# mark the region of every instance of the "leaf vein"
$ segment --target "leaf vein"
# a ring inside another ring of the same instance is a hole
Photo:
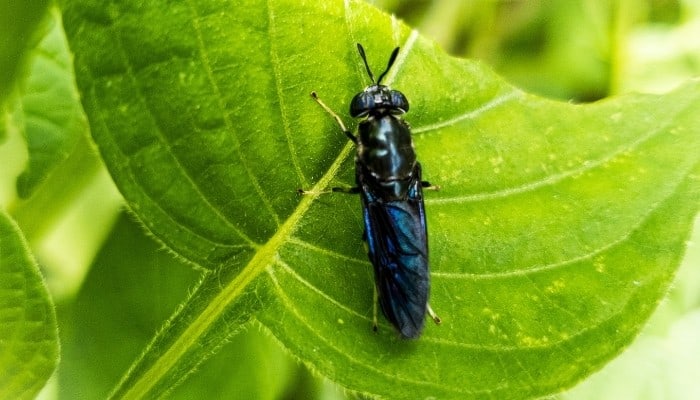
[[[350,314],[354,315],[364,320],[371,321],[371,319],[364,315],[344,305],[316,287],[296,273],[297,272],[281,259],[277,258],[274,262],[284,269],[288,274],[315,293],[322,297],[331,303]],[[273,275],[271,267],[267,269],[268,274]]]
[[[163,147],[171,156],[174,161],[194,190],[227,225],[231,227],[232,231],[246,243],[245,247],[256,248],[257,244],[245,234],[233,225],[210,204],[197,185],[175,155],[171,147],[165,139],[160,129],[156,129],[155,133],[160,142],[163,143]],[[150,200],[149,204],[153,207],[161,211],[169,220],[182,229],[199,238],[216,246],[229,247],[233,248],[241,246],[234,244],[214,241],[193,230],[190,226],[180,221],[172,214],[168,210],[161,206],[160,202],[145,190],[141,190],[140,194]],[[132,65],[128,62],[128,58],[125,51],[119,36],[115,38],[118,45],[117,47],[126,62],[127,76],[130,77],[139,98],[144,107],[148,108],[148,103],[142,93],[140,87],[134,77]],[[131,159],[120,148],[118,144],[115,140],[111,139],[110,135],[105,135],[103,139],[108,140],[112,143],[114,149],[123,155],[123,159],[127,160],[126,167],[129,170],[123,172],[130,176],[130,180],[136,187],[138,181],[131,165]],[[97,119],[105,132],[110,132],[109,126],[105,121],[101,113],[96,113]],[[99,97],[95,95],[94,86],[90,89],[92,92],[91,99],[98,99]],[[162,240],[163,236],[157,235]],[[91,76],[91,80],[96,79]],[[154,231],[149,227],[149,231]]]
[[[273,271],[268,268],[267,271],[279,296],[282,300],[282,303],[297,319],[301,323],[311,332],[315,335],[318,340],[352,363],[367,369],[379,376],[383,376],[395,382],[398,381],[422,386],[435,388],[446,391],[470,394],[479,393],[482,391],[470,391],[450,386],[437,384],[429,381],[419,381],[411,379],[395,374],[391,374],[384,370],[375,367],[356,358],[350,356],[348,352],[336,347],[330,342],[310,324],[305,316],[295,305],[293,300],[289,298],[277,279]]]
[[[292,139],[291,127],[287,110],[288,106],[286,105],[282,91],[282,76],[280,72],[280,61],[276,44],[277,40],[274,39],[276,35],[275,16],[271,6],[271,1],[267,0],[268,20],[268,33],[271,38],[270,43],[270,56],[274,79],[276,93],[279,104],[280,114],[282,121],[283,130],[289,150],[291,161],[294,169],[300,182],[301,187],[307,187],[308,183],[299,163],[297,156],[297,152]]]
[[[403,44],[402,49],[399,54],[393,66],[390,70],[385,77],[383,81],[388,86],[392,83],[412,50],[419,36],[418,31],[414,29],[411,32],[405,43]]]
[[[656,209],[666,199],[662,199],[656,203],[656,207],[651,207],[629,231],[615,240],[605,245],[573,258],[541,266],[536,266],[508,271],[478,274],[463,272],[456,273],[448,272],[433,272],[431,276],[449,279],[464,279],[481,280],[502,279],[539,273],[544,272],[564,266],[592,259],[597,255],[621,244],[631,237],[637,231],[638,231]],[[670,197],[674,193],[670,193],[666,198]]]
[[[466,279],[481,280],[504,279],[514,277],[526,276],[532,274],[549,271],[560,267],[591,259],[597,255],[625,241],[637,228],[643,224],[644,218],[638,225],[629,232],[612,242],[576,257],[554,263],[548,264],[541,266],[536,266],[514,270],[499,272],[478,274],[464,272],[455,273],[449,272],[433,272],[432,275],[436,277],[451,279]]]
[[[500,106],[512,100],[521,98],[524,96],[522,92],[512,89],[511,91],[500,95],[492,99],[480,107],[463,114],[454,117],[450,119],[427,125],[414,127],[412,129],[412,133],[423,133],[454,125],[462,120],[471,119]]]
[[[208,53],[207,53],[199,22],[200,18],[194,5],[191,0],[188,0],[187,4],[194,16],[193,20],[193,27],[196,33],[199,51],[202,61],[203,66],[207,74],[207,78],[217,100],[219,108],[222,112],[227,130],[232,133],[231,138],[237,143],[234,147],[242,166],[249,178],[251,183],[264,206],[275,222],[278,227],[280,224],[279,218],[272,205],[270,200],[262,188],[256,176],[252,171],[241,149],[241,145],[235,130],[229,116],[225,111],[226,109],[220,89],[216,81]]]
[[[291,237],[288,242],[298,246],[318,253],[324,255],[334,258],[353,263],[363,265],[367,265],[369,262],[365,260],[355,258],[344,255],[335,251],[320,247],[303,240],[296,237]]]
[[[586,160],[580,167],[571,169],[560,173],[547,176],[541,179],[526,183],[519,186],[491,192],[479,193],[469,195],[443,198],[425,199],[426,204],[443,204],[464,203],[496,199],[532,191],[546,186],[550,186],[560,182],[568,178],[575,177],[610,162],[619,156],[624,155],[636,149],[657,135],[665,131],[671,124],[674,119],[667,116],[667,122],[658,126],[627,145],[623,145],[596,160]]]

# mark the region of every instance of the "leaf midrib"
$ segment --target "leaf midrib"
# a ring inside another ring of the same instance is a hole
[[[307,195],[303,196],[297,208],[271,238],[264,245],[260,247],[253,257],[235,278],[231,280],[197,317],[188,326],[162,355],[139,378],[124,394],[123,398],[146,398],[149,392],[161,379],[196,342],[223,313],[227,307],[237,299],[248,285],[269,266],[273,264],[277,253],[281,246],[285,245],[296,229],[299,223],[314,201],[331,182],[353,150],[353,144],[348,141],[328,170]]]

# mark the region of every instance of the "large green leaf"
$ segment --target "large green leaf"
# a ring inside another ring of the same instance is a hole
[[[5,212],[0,210],[0,399],[30,399],[35,397],[51,375],[57,364],[59,347],[55,312],[39,269],[30,253],[18,228]]]
[[[634,95],[585,106],[551,102],[517,91],[479,63],[451,58],[403,24],[362,3],[273,1],[226,2],[218,0],[182,3],[123,1],[108,6],[77,0],[65,2],[64,22],[75,58],[76,73],[93,134],[111,173],[132,209],[157,239],[190,263],[209,271],[114,391],[115,397],[157,396],[170,390],[244,324],[255,321],[276,336],[296,357],[347,388],[364,393],[401,398],[526,398],[556,392],[581,380],[619,353],[635,336],[670,284],[698,206],[700,82],[692,82],[665,96]],[[345,115],[349,98],[369,83],[354,47],[363,42],[374,70],[381,70],[393,46],[403,48],[386,81],[404,92],[412,104],[408,115],[426,178],[444,188],[426,196],[433,276],[432,304],[444,320],[443,326],[429,326],[420,341],[402,342],[383,320],[378,335],[371,333],[372,273],[362,247],[359,200],[350,196],[295,196],[298,187],[319,191],[333,185],[352,185],[352,148],[333,121],[307,95],[314,89],[333,108]]]

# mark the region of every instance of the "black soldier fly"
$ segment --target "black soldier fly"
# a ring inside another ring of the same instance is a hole
[[[367,245],[369,258],[374,270],[376,291],[379,303],[384,314],[404,338],[418,338],[423,330],[426,312],[437,324],[441,321],[428,305],[430,286],[426,220],[423,197],[423,188],[435,188],[421,178],[421,164],[417,162],[409,126],[400,116],[408,111],[409,103],[403,93],[380,83],[395,62],[399,51],[398,47],[393,50],[386,68],[376,81],[368,64],[363,47],[358,42],[357,47],[372,83],[352,99],[350,106],[350,115],[354,118],[364,118],[358,125],[358,137],[347,129],[339,116],[321,101],[315,92],[310,93],[314,100],[335,119],[343,132],[358,148],[355,159],[356,171],[356,188],[333,188],[334,192],[361,194],[364,224],[363,238]],[[375,310],[374,325],[375,331],[377,326]]]

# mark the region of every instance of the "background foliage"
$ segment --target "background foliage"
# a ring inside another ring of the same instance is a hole
[[[0,133],[0,202],[17,222],[38,260],[57,310],[62,347],[58,377],[48,387],[45,395],[57,394],[62,398],[100,398],[107,394],[200,278],[197,269],[161,250],[121,208],[121,198],[89,143],[84,139],[88,127],[77,98],[72,69],[58,12],[46,4],[36,9],[14,10],[9,2],[3,2],[1,16],[17,16],[12,23],[0,23],[7,30],[1,37],[23,38],[0,47],[2,73],[3,129]],[[699,75],[700,52],[694,39],[700,32],[700,7],[693,1],[660,1],[637,2],[619,1],[435,2],[383,2],[378,6],[396,13],[451,53],[484,60],[518,86],[547,97],[589,102],[629,91],[666,92],[686,78]],[[700,331],[700,271],[700,253],[691,245],[673,289],[635,344],[600,372],[565,394],[563,398],[618,398],[619,393],[657,398],[696,398],[700,393],[695,377],[699,369],[695,333]],[[294,360],[272,338],[253,325],[233,338],[170,396],[180,398],[208,395],[248,398],[341,398],[346,395],[325,380],[315,377]],[[42,23],[36,21],[42,7],[51,11]],[[630,381],[630,371],[651,379]],[[698,241],[697,229],[690,243]]]

